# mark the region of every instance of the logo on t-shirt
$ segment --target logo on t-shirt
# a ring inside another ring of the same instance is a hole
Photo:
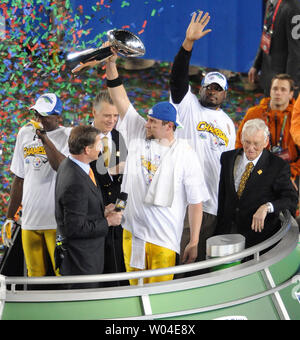
[[[141,164],[145,179],[147,184],[149,185],[152,181],[154,175],[157,170],[158,167],[160,162],[160,158],[157,154],[153,161],[152,163],[151,160],[147,160],[143,154],[141,157]]]
[[[44,146],[37,145],[39,146],[32,146],[24,147],[23,151],[24,153],[24,159],[26,164],[29,164],[29,157],[33,157],[32,165],[34,169],[38,169],[41,168],[42,165],[48,162],[48,161],[46,153]]]
[[[205,133],[206,132],[212,135],[215,142],[213,143],[221,146],[228,146],[229,140],[225,133],[219,128],[216,127],[212,124],[204,121],[200,121],[197,126],[197,131],[203,132]]]

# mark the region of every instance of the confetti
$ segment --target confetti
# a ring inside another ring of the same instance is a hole
[[[155,16],[156,12],[156,9],[153,9],[151,13],[151,16]]]
[[[2,63],[0,63],[0,79],[1,83],[0,92],[0,202],[0,228],[5,219],[7,208],[12,177],[10,166],[17,134],[21,126],[25,125],[29,118],[28,109],[34,102],[39,95],[47,91],[56,93],[63,101],[63,122],[65,126],[88,123],[91,118],[91,104],[96,93],[105,86],[105,71],[94,69],[87,71],[81,76],[75,77],[66,70],[64,55],[59,47],[59,42],[63,38],[63,46],[67,46],[71,50],[81,50],[91,46],[95,47],[100,46],[106,38],[106,32],[99,30],[96,35],[89,25],[89,21],[96,20],[100,27],[102,22],[114,27],[112,17],[108,16],[106,12],[112,13],[114,0],[83,1],[75,8],[71,8],[72,1],[66,0],[63,8],[57,6],[57,1],[38,0],[34,1],[8,0],[0,0],[0,17],[5,18],[6,25],[3,31],[6,39],[2,39],[2,29],[0,33],[0,52]],[[128,95],[141,114],[145,116],[148,109],[158,101],[169,100],[169,80],[171,64],[157,61],[155,67],[145,70],[128,72],[121,68],[120,73],[128,90]],[[237,85],[228,92],[228,98],[223,108],[234,120],[236,124],[241,120],[247,108],[261,100],[262,94],[245,93],[241,86]],[[148,9],[146,17],[138,18],[132,22],[125,22],[122,28],[130,30],[134,33],[143,34],[152,24],[157,17],[166,15],[166,2],[159,0],[149,0],[144,2]],[[120,1],[118,10],[133,10],[132,1]],[[192,86],[198,91],[199,82],[195,82]],[[52,20],[47,17],[49,12],[53,12]],[[169,7],[175,8],[174,2]]]
[[[130,6],[130,3],[126,1],[122,1],[121,8],[127,7]]]

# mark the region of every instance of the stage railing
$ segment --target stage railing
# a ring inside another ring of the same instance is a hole
[[[49,277],[5,277],[5,281],[6,285],[11,285],[11,289],[15,290],[17,285],[35,285],[64,284],[87,283],[118,281],[134,279],[139,279],[139,285],[143,285],[143,279],[148,277],[168,275],[171,274],[180,274],[205,269],[212,268],[224,264],[232,262],[254,255],[254,260],[258,262],[260,257],[259,253],[262,251],[267,249],[281,240],[291,227],[291,221],[292,217],[288,211],[283,214],[281,214],[281,221],[282,225],[280,230],[269,239],[259,244],[235,254],[219,258],[209,259],[208,260],[195,263],[182,265],[161,269],[139,271],[132,273],[120,273],[95,275],[73,276]]]

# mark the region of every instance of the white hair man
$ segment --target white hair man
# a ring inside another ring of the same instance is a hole
[[[242,142],[243,148],[237,149],[223,153],[221,157],[221,171],[219,187],[218,206],[218,218],[216,234],[239,233],[246,237],[246,247],[250,247],[267,239],[279,230],[281,224],[279,218],[279,213],[287,209],[293,214],[295,214],[297,203],[297,193],[290,180],[290,171],[288,163],[266,149],[269,141],[269,131],[264,121],[260,119],[254,119],[246,122],[242,131]]]

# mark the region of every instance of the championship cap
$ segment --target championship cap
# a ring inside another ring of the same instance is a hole
[[[205,87],[213,83],[216,83],[221,86],[221,88],[225,91],[229,90],[228,89],[228,85],[226,77],[222,74],[218,72],[210,72],[206,74],[206,75],[203,79],[201,85]]]
[[[36,110],[40,115],[45,117],[51,115],[60,115],[62,111],[62,103],[60,99],[58,98],[56,94],[52,93],[47,93],[42,95],[37,99],[37,100],[35,104],[31,107],[29,108]]]

